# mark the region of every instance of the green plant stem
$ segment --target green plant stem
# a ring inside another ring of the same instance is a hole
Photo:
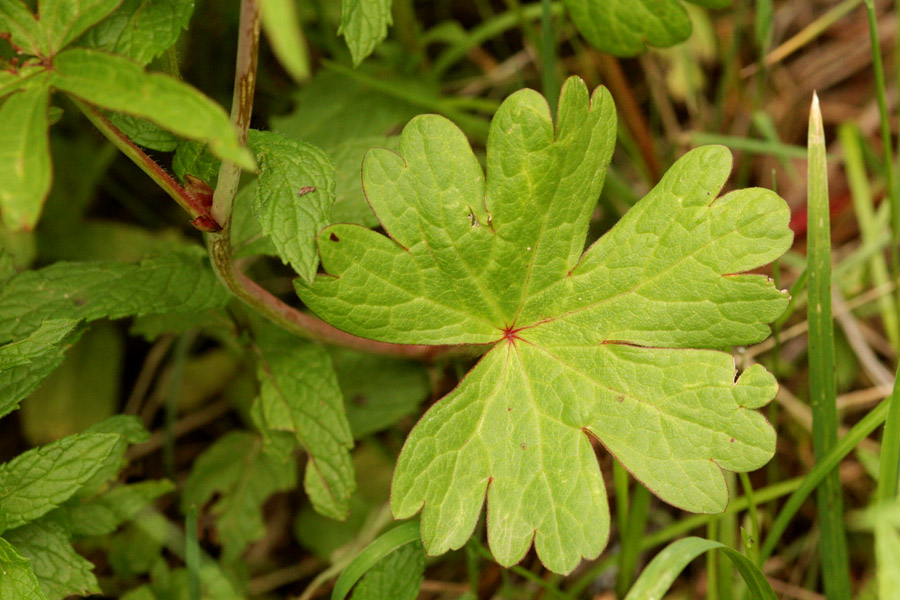
[[[848,454],[866,437],[885,421],[891,404],[891,398],[884,400],[848,431],[846,435],[821,458],[807,475],[801,480],[799,485],[779,512],[761,548],[759,559],[760,566],[771,555],[794,516],[807,498],[825,477],[834,471],[844,457]],[[758,501],[763,502],[761,498],[763,489],[757,493]]]
[[[207,245],[213,267],[221,282],[237,297],[253,309],[287,331],[299,336],[365,352],[430,361],[449,351],[449,347],[391,344],[363,339],[339,330],[285,303],[250,279],[239,270],[233,260],[231,242],[231,213],[240,178],[240,166],[223,160],[213,201],[213,216],[223,229],[208,236]],[[238,132],[240,141],[245,144],[252,110],[255,85],[260,23],[259,0],[242,0],[241,18],[231,120]]]
[[[103,113],[95,107],[72,96],[68,96],[70,100],[107,139],[133,162],[186,211],[191,215],[192,219],[206,214],[207,210],[197,198],[185,190],[167,171],[148,155],[105,117]]]
[[[809,299],[807,308],[809,327],[809,356],[810,398],[813,421],[813,446],[817,463],[836,445],[838,424],[836,400],[834,337],[831,302],[831,243],[828,188],[824,133],[818,98],[814,95],[810,114],[808,144],[809,149],[808,172],[808,243]],[[850,598],[850,588],[846,539],[843,523],[842,493],[838,472],[834,471],[825,477],[817,491],[818,521],[822,534],[820,558],[826,593],[829,598]]]
[[[567,598],[556,587],[550,584],[542,578],[529,570],[519,566],[512,566],[507,569],[513,573],[535,584],[549,593],[550,597],[562,599]],[[476,541],[475,547],[478,553],[484,558],[496,563],[496,560],[488,549]]]
[[[879,40],[874,0],[865,0],[869,28],[873,69],[880,120],[880,131],[883,148],[884,162],[884,172],[888,196],[890,200],[891,214],[891,274],[894,281],[900,280],[900,191],[897,187],[897,183],[890,127],[890,117],[887,106],[886,93],[886,87]],[[897,297],[900,301],[900,292]]]
[[[541,29],[541,71],[542,87],[544,95],[551,107],[551,112],[555,117],[557,113],[556,109],[560,90],[556,75],[556,42],[553,24],[552,4],[551,0],[542,0]]]
[[[628,510],[628,519],[626,529],[621,532],[620,539],[621,549],[618,559],[618,569],[615,586],[617,596],[621,598],[625,596],[633,581],[638,560],[641,550],[641,542],[646,526],[651,495],[647,488],[639,482],[635,481]]]
[[[758,549],[760,538],[760,528],[756,501],[752,484],[747,473],[740,473],[739,475],[745,495],[748,501],[748,512],[750,520],[750,527],[751,545],[747,547],[747,554],[750,559],[757,563]]]
[[[882,443],[878,486],[876,492],[876,500],[880,503],[892,502],[896,498],[898,490],[898,469],[900,469],[900,367],[898,367],[894,382],[892,393],[884,402],[889,403],[889,407],[882,439]]]

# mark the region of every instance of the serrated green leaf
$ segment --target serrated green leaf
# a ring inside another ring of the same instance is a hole
[[[34,573],[31,568],[29,560],[23,556],[6,540],[0,537],[0,586],[0,598],[20,600],[47,600]]]
[[[206,264],[205,252],[198,248],[190,248],[184,251],[168,253],[133,264],[113,262],[57,263],[39,270],[24,272],[14,277],[0,291],[0,342],[19,338],[33,330],[45,319],[64,318],[90,321],[105,317],[114,319],[132,315],[195,311],[224,306],[229,297]]]
[[[644,52],[647,45],[658,47],[668,47],[682,42],[690,36],[692,28],[690,18],[679,0],[565,0],[566,7],[579,32],[597,49],[618,56],[633,56]],[[710,8],[725,8],[731,4],[731,0],[686,0],[695,4]]]
[[[126,58],[99,51],[82,48],[73,48],[60,53],[54,60],[56,75],[53,86],[103,108],[144,118],[178,135],[207,143],[214,154],[250,170],[255,169],[255,163],[249,151],[240,145],[236,133],[225,112],[220,106],[191,86],[174,78],[156,73],[147,73],[137,64]]]
[[[71,521],[74,535],[83,537],[104,535],[111,533],[124,523],[132,519],[155,499],[174,490],[174,484],[167,480],[150,480],[127,485],[120,485],[94,498],[81,501],[66,507]]]
[[[284,69],[296,82],[301,83],[310,78],[310,64],[306,41],[297,13],[297,0],[265,0],[262,6],[262,28],[268,39],[274,54]]]
[[[263,232],[271,238],[283,262],[290,265],[305,281],[310,282],[315,276],[318,265],[318,256],[315,239],[319,231],[331,222],[331,214],[334,201],[334,165],[324,152],[314,146],[275,133],[254,131],[249,140],[259,163],[259,177],[253,201],[253,212],[261,224]]]
[[[78,321],[67,319],[49,319],[42,322],[40,326],[26,338],[0,347],[0,418],[18,408],[18,403],[34,391],[45,377],[51,373],[62,361],[65,352],[75,340],[76,336],[70,336]]]
[[[9,41],[26,54],[35,55],[39,54],[44,45],[44,41],[40,24],[36,16],[22,0],[0,0],[0,32],[8,32],[10,36]],[[0,90],[2,90],[2,84],[0,84]]]
[[[143,442],[149,440],[149,434],[139,417],[132,415],[125,415],[119,414],[106,419],[87,428],[83,434],[115,434],[119,437],[113,449],[93,476],[78,492],[76,496],[89,496],[94,494],[105,486],[127,463],[125,453],[129,445]]]
[[[768,336],[768,324],[784,310],[788,299],[765,276],[741,274],[773,260],[790,247],[789,209],[775,193],[754,188],[716,198],[730,171],[730,154],[724,147],[704,147],[688,153],[609,232],[584,252],[588,223],[602,185],[616,130],[615,110],[608,92],[598,88],[590,102],[584,83],[573,77],[563,85],[555,128],[545,99],[529,89],[512,94],[494,115],[488,140],[486,179],[460,130],[439,116],[416,117],[403,131],[399,153],[371,150],[362,169],[365,191],[389,238],[358,226],[333,225],[318,236],[325,272],[311,287],[295,282],[302,300],[325,320],[351,333],[393,343],[490,344],[490,349],[454,391],[429,410],[407,439],[395,472],[391,505],[397,518],[407,518],[422,509],[422,538],[430,555],[461,547],[471,535],[487,496],[488,536],[495,558],[505,566],[519,561],[533,542],[544,565],[557,572],[569,573],[582,557],[597,557],[608,539],[609,517],[605,489],[588,435],[594,436],[655,494],[672,505],[697,512],[723,511],[728,494],[720,468],[745,472],[763,466],[774,453],[774,431],[755,409],[769,402],[778,388],[772,376],[757,364],[737,378],[731,355],[706,349],[757,342]]]
[[[78,37],[93,25],[101,21],[121,4],[123,0],[39,0],[38,5],[38,18],[43,32],[47,39],[47,47],[49,56],[53,56],[60,50]]]
[[[74,595],[84,596],[100,592],[99,584],[92,571],[94,565],[75,552],[70,540],[72,533],[70,524],[63,514],[57,511],[24,526],[5,533],[6,539],[12,544],[28,559],[44,593],[51,599],[62,599]]]
[[[120,437],[112,434],[82,434],[69,437],[54,443],[27,451],[8,462],[0,465],[0,503],[3,507],[7,528],[15,528],[37,519],[72,497],[102,466],[104,461],[109,457]]]
[[[194,141],[183,141],[177,147],[172,164],[173,171],[183,181],[186,175],[191,175],[204,181],[214,187],[221,162],[213,156],[205,144]]]
[[[364,156],[372,148],[384,148],[395,151],[399,150],[399,136],[374,136],[350,139],[335,146],[329,150],[329,155],[334,162],[336,171],[335,182],[335,197],[332,215],[332,223],[353,223],[371,227],[378,226],[378,220],[365,198],[361,183],[361,169]]]
[[[186,29],[194,9],[194,0],[126,0],[113,14],[88,32],[81,42],[88,46],[123,55],[133,59],[144,66],[176,43],[182,31]]]
[[[137,145],[162,152],[172,152],[177,148],[179,141],[177,137],[171,133],[146,120],[119,113],[112,113],[107,116],[111,122]]]
[[[341,0],[341,18],[338,33],[344,37],[350,51],[355,66],[360,64],[386,37],[388,28],[393,23],[391,12],[392,0]]]
[[[117,411],[124,346],[124,338],[110,322],[101,321],[94,324],[67,353],[62,365],[53,371],[23,405],[19,416],[21,429],[30,445],[45,444],[82,431],[94,424],[114,415]],[[53,415],[53,419],[48,419],[46,415]]]
[[[322,514],[338,519],[345,519],[348,509],[348,501],[356,486],[350,454],[353,440],[344,410],[339,387],[329,356],[321,347],[268,327],[260,327],[258,332],[259,362],[258,373],[261,389],[256,409],[263,430],[291,432],[307,453],[308,459],[304,479],[304,486],[314,507]]]
[[[380,561],[366,573],[354,589],[350,600],[382,600],[388,598],[392,600],[415,600],[418,596],[419,589],[424,579],[424,574],[426,554],[421,544],[417,543],[412,543],[399,548]]]
[[[264,452],[263,443],[259,436],[249,432],[235,431],[221,437],[195,460],[191,474],[185,484],[181,502],[183,511],[193,505],[202,506],[218,493],[218,499],[210,510],[216,518],[217,527],[224,551],[223,556],[226,563],[237,559],[249,544],[262,538],[266,532],[261,507],[272,494],[294,488],[297,484],[297,465],[293,452],[280,456]]]
[[[48,130],[48,116],[49,90],[43,86],[33,86],[12,94],[0,106],[0,181],[4,182],[0,188],[0,208],[5,226],[14,231],[34,228],[50,188],[51,172]]]

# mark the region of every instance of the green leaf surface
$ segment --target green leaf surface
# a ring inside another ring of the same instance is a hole
[[[284,263],[289,264],[306,282],[312,282],[318,267],[318,255],[315,235],[330,223],[335,189],[334,166],[326,154],[315,146],[274,133],[254,131],[249,140],[259,162],[259,177],[252,205],[254,214],[262,226],[262,231],[270,237]]]
[[[597,49],[618,56],[633,56],[644,52],[647,45],[658,47],[668,47],[684,41],[690,36],[692,28],[689,15],[679,0],[565,0],[566,7],[579,32]],[[695,4],[710,8],[724,8],[731,5],[731,0],[687,0]]]
[[[301,341],[295,337],[269,327],[260,327],[257,338],[259,350],[258,376],[261,388],[256,410],[264,430],[292,432],[308,455],[304,484],[307,493],[318,513],[342,520],[347,515],[349,498],[356,486],[350,452],[353,445],[353,439],[344,409],[339,386],[328,354],[317,344]]]
[[[42,590],[36,576],[31,568],[29,560],[7,541],[0,536],[0,589],[0,598],[14,600],[47,600],[46,596]]]
[[[692,560],[707,551],[717,550],[721,552],[733,563],[743,578],[751,597],[755,600],[776,600],[776,596],[765,576],[755,564],[741,553],[719,542],[696,537],[690,537],[672,543],[655,556],[632,587],[624,600],[650,600],[663,598],[676,578]]]
[[[306,42],[297,12],[297,0],[265,0],[262,9],[262,28],[268,39],[273,52],[281,65],[296,82],[305,82],[310,76],[310,62]]]
[[[48,41],[47,47],[51,56],[73,41],[93,25],[101,21],[121,4],[123,0],[40,0],[38,14],[40,25]]]
[[[262,438],[250,432],[236,431],[224,435],[196,459],[190,476],[186,482],[182,497],[182,511],[193,505],[202,506],[214,496],[219,495],[211,510],[216,519],[218,535],[224,549],[223,559],[227,562],[235,561],[249,544],[262,538],[266,532],[262,511],[263,505],[272,494],[294,488],[297,483],[297,465],[293,453],[278,454],[264,452]]]
[[[765,276],[741,274],[779,257],[792,242],[787,205],[775,193],[755,188],[717,197],[731,170],[730,154],[724,147],[702,147],[683,156],[652,191],[585,252],[586,229],[612,152],[616,121],[610,94],[599,88],[590,101],[584,83],[572,77],[562,89],[556,128],[544,98],[529,89],[511,95],[494,115],[488,140],[486,179],[460,130],[439,116],[416,117],[403,131],[399,153],[371,150],[362,169],[367,196],[389,237],[354,225],[333,225],[318,236],[324,274],[311,287],[295,282],[302,300],[323,319],[351,333],[388,342],[436,344],[490,344],[489,350],[456,389],[429,410],[407,439],[395,472],[391,508],[398,519],[422,510],[422,537],[430,555],[461,547],[472,533],[487,496],[488,535],[494,556],[504,566],[520,561],[533,542],[544,565],[557,572],[569,573],[582,557],[596,558],[609,536],[609,516],[605,490],[588,435],[595,437],[637,478],[665,502],[699,513],[724,510],[728,493],[721,470],[750,471],[764,465],[774,453],[775,433],[756,409],[770,401],[778,388],[773,377],[757,364],[737,378],[730,354],[698,349],[758,342],[768,336],[767,324],[783,312],[788,300]]]
[[[335,146],[328,151],[334,163],[336,171],[335,182],[335,199],[332,214],[332,223],[353,223],[372,228],[378,225],[378,220],[367,201],[362,187],[361,174],[363,159],[370,148],[384,148],[396,151],[399,149],[399,136],[373,136],[350,139]]]
[[[131,484],[117,486],[96,497],[79,502],[67,507],[71,520],[74,535],[82,537],[105,535],[111,533],[124,523],[131,520],[142,510],[148,506],[157,498],[174,490],[174,484],[167,480],[149,480]]]
[[[122,363],[125,347],[124,338],[117,328],[107,321],[98,321],[86,332],[68,352],[61,366],[52,372],[23,405],[19,416],[21,430],[30,445],[45,444],[82,431],[116,413],[118,408]],[[53,415],[53,419],[48,419],[46,415]]]
[[[9,462],[0,465],[0,504],[3,508],[7,528],[15,528],[37,519],[69,499],[102,467],[103,463],[112,452],[120,438],[112,434],[82,434],[72,436],[51,444],[24,452]]]
[[[178,135],[207,143],[214,154],[222,159],[231,161],[246,169],[255,169],[255,163],[249,151],[239,144],[236,132],[224,110],[216,103],[186,83],[162,74],[144,72],[140,65],[126,58],[99,51],[75,47],[59,54],[54,61],[56,76],[54,86],[102,108],[144,118]]]
[[[431,388],[426,369],[418,363],[335,348],[331,354],[344,400],[349,423],[355,439],[386,429],[404,417],[413,413],[422,401],[427,398]]]
[[[111,122],[137,145],[162,152],[173,152],[179,144],[178,138],[171,133],[146,120],[120,113],[112,113],[107,116]]]
[[[206,264],[205,253],[197,247],[149,258],[134,264],[114,262],[56,263],[42,269],[24,272],[16,276],[0,289],[0,341],[7,341],[27,335],[47,319],[56,318],[91,320],[106,317],[114,319],[134,315],[175,312],[190,312],[224,306],[229,297]]]
[[[393,0],[341,0],[341,17],[338,34],[343,35],[350,51],[355,66],[360,64],[386,37],[388,28],[392,23],[391,8]]]
[[[354,589],[351,600],[382,600],[388,598],[392,600],[416,600],[424,577],[426,555],[421,544],[417,543],[412,543],[399,548],[380,561],[366,573]]]
[[[41,25],[36,16],[22,0],[0,0],[0,32],[6,32],[10,34],[9,42],[26,54],[34,55],[39,54],[44,45],[44,37],[41,30]],[[0,83],[0,90],[2,90],[2,83]]]
[[[194,0],[126,0],[113,14],[88,32],[82,40],[85,45],[130,57],[144,66],[176,43],[182,31],[186,29],[194,9]]]
[[[410,103],[387,94],[332,70],[322,70],[294,96],[296,108],[287,115],[272,119],[272,129],[277,132],[310,143],[323,149],[330,154],[335,147],[351,139],[376,136],[384,136],[422,111]],[[433,85],[427,81],[401,80],[397,84],[423,95],[436,95]],[[372,71],[372,75],[378,77],[385,73]],[[396,74],[392,73],[391,77],[396,79]]]
[[[78,322],[70,319],[49,319],[42,322],[38,328],[24,339],[0,347],[0,418],[18,408],[18,403],[36,389],[43,379],[59,366],[65,353],[77,336],[70,335]]]
[[[48,136],[48,114],[49,90],[43,86],[33,86],[12,94],[0,106],[0,181],[4,182],[0,188],[0,208],[3,224],[11,230],[32,229],[36,224],[50,187],[51,177],[51,165]]]
[[[63,514],[54,512],[24,526],[5,533],[6,539],[11,543],[28,559],[44,593],[51,599],[62,599],[74,595],[84,596],[100,593],[99,585],[92,571],[94,565],[76,553],[71,544],[71,526]]]

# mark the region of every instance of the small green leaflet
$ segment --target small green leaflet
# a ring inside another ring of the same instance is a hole
[[[70,542],[72,534],[71,525],[63,512],[55,511],[38,520],[4,534],[5,538],[30,560],[31,566],[47,598],[59,599],[75,595],[85,596],[100,593],[99,585],[92,571],[94,565],[76,553]]]
[[[341,0],[341,18],[338,34],[344,37],[350,50],[354,65],[358,65],[386,38],[388,28],[392,23],[391,8],[393,0]]]
[[[46,596],[41,589],[37,578],[31,568],[29,560],[4,539],[0,536],[0,588],[0,598],[20,600],[47,600]]]
[[[151,504],[153,500],[174,490],[174,484],[167,480],[148,480],[132,484],[116,486],[98,496],[79,501],[67,503],[65,507],[71,520],[74,535],[82,537],[105,535],[111,533],[124,523],[133,519],[142,510]]]
[[[10,42],[27,54],[37,55],[44,44],[43,35],[40,24],[36,17],[22,0],[1,0],[0,5],[0,31],[10,32]]]
[[[47,56],[52,57],[60,50],[78,37],[94,24],[102,20],[121,4],[123,0],[40,0],[38,4],[38,20],[48,40]]]
[[[265,535],[262,506],[273,493],[293,489],[297,483],[297,465],[293,451],[272,454],[264,451],[262,439],[251,432],[235,431],[221,437],[195,460],[191,474],[185,484],[182,500],[182,509],[187,510],[191,505],[202,506],[218,493],[218,498],[211,510],[216,519],[218,535],[224,549],[223,558],[227,564],[239,558],[247,545],[260,539]]]
[[[312,145],[270,132],[252,131],[249,142],[259,160],[259,179],[252,205],[254,214],[259,221],[265,234],[270,237],[285,264],[290,264],[305,281],[312,282],[318,266],[318,255],[315,245],[315,235],[330,222],[335,192],[334,165],[324,152]]]
[[[486,496],[488,537],[494,557],[504,566],[520,561],[533,542],[543,563],[554,572],[569,573],[581,559],[597,557],[609,536],[609,506],[589,435],[598,439],[635,476],[664,501],[694,512],[718,512],[728,503],[722,469],[749,471],[764,465],[774,453],[775,432],[755,409],[769,402],[778,388],[773,377],[757,364],[736,378],[734,360],[725,352],[697,349],[760,342],[789,299],[764,276],[743,273],[774,260],[790,246],[789,211],[783,200],[769,190],[749,189],[717,197],[731,170],[730,152],[719,146],[700,147],[681,158],[656,187],[602,238],[584,252],[588,224],[612,153],[616,128],[615,110],[609,93],[601,88],[589,99],[584,82],[571,77],[562,89],[555,128],[545,99],[530,89],[512,94],[495,113],[488,138],[486,177],[459,128],[437,115],[417,117],[403,130],[399,153],[371,149],[362,168],[367,197],[389,237],[355,225],[332,225],[318,237],[324,271],[310,287],[297,280],[298,295],[321,318],[356,335],[394,343],[489,344],[489,350],[456,389],[429,410],[408,437],[393,477],[392,508],[397,519],[422,511],[422,538],[430,555],[461,547],[472,534]]]
[[[322,514],[337,519],[343,519],[347,516],[349,499],[356,487],[350,450],[353,446],[353,439],[344,409],[340,389],[328,354],[319,345],[304,341],[264,324],[257,328],[258,374],[261,389],[259,398],[254,406],[254,414],[264,433],[291,432],[308,455],[304,481],[304,487],[315,509]]]
[[[216,103],[192,87],[178,80],[161,74],[147,73],[138,65],[126,58],[85,48],[71,48],[57,55],[53,64],[57,74],[53,82],[57,89],[70,93],[96,106],[145,118],[178,135],[206,142],[214,154],[250,170],[255,169],[255,163],[248,150],[240,145],[237,135],[224,110]]]
[[[633,56],[644,52],[647,45],[658,47],[668,47],[684,41],[690,36],[692,28],[690,18],[679,0],[565,0],[566,7],[579,32],[597,49],[618,56]],[[731,5],[731,0],[686,0],[697,5],[709,8],[724,8]]]
[[[4,225],[12,230],[32,229],[36,223],[51,183],[51,171],[48,130],[48,107],[50,91],[46,86],[36,85],[10,95],[0,106],[0,182],[0,211]]]
[[[266,0],[262,6],[262,26],[274,54],[287,73],[298,83],[308,80],[310,76],[310,61],[305,38],[297,13],[297,0]]]
[[[42,380],[54,370],[62,361],[65,351],[77,339],[77,335],[70,335],[78,322],[70,319],[49,319],[42,322],[38,328],[24,339],[0,347],[0,418],[18,408],[18,403],[36,389]]]
[[[181,33],[186,29],[194,9],[194,0],[125,0],[118,9],[88,32],[80,42],[85,45],[130,57],[142,65],[146,65],[152,60],[174,45]]]
[[[106,317],[115,319],[133,315],[178,312],[191,312],[224,306],[229,296],[206,263],[205,253],[199,248],[193,247],[146,259],[134,264],[105,261],[77,263],[58,262],[39,270],[24,272],[14,277],[0,289],[0,342],[18,339],[32,332],[46,319],[60,319],[91,320]]]
[[[389,598],[393,600],[415,600],[418,596],[419,590],[424,579],[424,574],[426,555],[421,544],[416,542],[398,548],[381,560],[365,574],[355,587],[351,596],[351,600],[383,600]]]
[[[119,434],[76,434],[54,443],[24,452],[9,462],[0,465],[0,500],[6,520],[6,527],[12,529],[37,519],[69,499],[103,466],[104,462],[112,453],[120,438]]]

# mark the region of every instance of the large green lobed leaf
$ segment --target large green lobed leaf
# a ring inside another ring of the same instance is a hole
[[[515,93],[502,104],[490,125],[486,178],[460,130],[439,116],[417,117],[403,130],[399,152],[371,149],[362,168],[366,195],[390,238],[356,225],[333,225],[318,235],[324,274],[311,287],[297,281],[298,295],[322,318],[348,332],[392,343],[490,344],[488,351],[456,389],[427,412],[406,441],[393,478],[392,509],[398,519],[422,511],[422,538],[430,555],[461,547],[471,535],[487,497],[489,541],[496,559],[505,566],[519,561],[533,543],[546,567],[563,574],[600,553],[609,536],[608,501],[589,436],[595,437],[661,499],[694,512],[721,512],[728,501],[722,469],[749,471],[764,465],[774,453],[774,431],[756,410],[775,396],[776,380],[758,365],[737,377],[731,355],[708,349],[761,341],[789,299],[764,276],[743,274],[780,256],[791,244],[787,205],[773,192],[754,188],[716,197],[731,171],[730,153],[723,147],[702,147],[679,159],[659,184],[602,238],[584,252],[588,224],[613,149],[616,127],[615,110],[608,92],[599,88],[590,99],[583,82],[573,77],[563,86],[555,128],[546,101],[531,89]]]

